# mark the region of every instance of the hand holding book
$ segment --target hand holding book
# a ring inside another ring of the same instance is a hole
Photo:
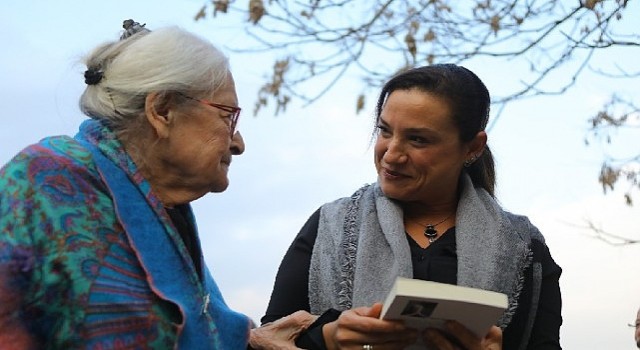
[[[497,349],[501,348],[501,333],[498,327],[493,327],[508,305],[507,296],[503,294],[479,289],[406,278],[398,278],[386,299],[381,314],[381,318],[387,320],[401,320],[409,327],[415,328],[422,332],[427,329],[425,336],[431,334],[439,341],[438,333],[444,338],[455,330],[458,338],[469,339],[484,339],[485,344],[497,344]],[[457,321],[463,328],[459,328],[455,323],[446,325],[449,321]],[[415,348],[423,348],[420,339]],[[493,345],[489,347],[479,347],[483,349],[494,349]]]
[[[382,303],[376,303],[370,307],[359,307],[344,311],[337,320],[324,325],[322,331],[326,346],[328,350],[352,348],[355,346],[362,349],[372,347],[375,349],[399,349],[415,342],[418,335],[415,329],[408,328],[399,321],[395,321],[383,320],[379,318],[382,307]]]

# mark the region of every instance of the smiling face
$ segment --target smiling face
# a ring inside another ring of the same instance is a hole
[[[381,112],[378,122],[378,134],[375,145],[375,164],[381,189],[386,196],[404,202],[420,202],[432,205],[451,203],[456,200],[458,180],[465,161],[482,150],[486,141],[486,133],[480,132],[472,141],[465,143],[460,141],[459,132],[451,116],[451,112],[446,100],[417,89],[393,91],[388,97]]]

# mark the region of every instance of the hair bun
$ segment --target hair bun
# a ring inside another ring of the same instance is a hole
[[[136,22],[132,19],[128,19],[123,21],[123,25],[121,26],[125,29],[124,30],[119,40],[123,40],[128,38],[140,32],[149,32],[151,31],[145,28],[146,24],[147,23],[141,24],[137,22]]]
[[[84,72],[85,84],[90,85],[95,85],[99,83],[102,79],[103,77],[103,73],[101,70],[94,68],[89,68]]]

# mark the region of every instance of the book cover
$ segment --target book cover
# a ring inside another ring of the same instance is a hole
[[[381,319],[402,320],[409,327],[422,330],[428,327],[442,328],[446,320],[454,320],[459,322],[479,337],[484,337],[488,331],[498,320],[508,305],[508,300],[505,294],[486,290],[421,280],[398,277],[392,289],[385,300],[381,314]]]

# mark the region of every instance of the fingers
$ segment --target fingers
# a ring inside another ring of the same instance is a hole
[[[303,330],[309,327],[319,317],[308,312],[304,311],[298,311],[281,319],[275,322],[281,322],[285,327],[292,325],[300,327],[302,331]]]
[[[325,325],[323,332],[326,344],[331,344],[329,348],[338,349],[361,349],[364,344],[372,345],[376,349],[382,350],[387,349],[396,349],[404,347],[414,342],[417,337],[417,332],[404,326],[401,322],[382,320],[378,318],[381,310],[382,304],[376,304],[371,307],[363,307],[357,308],[343,312],[338,319],[330,324]]]
[[[355,332],[378,334],[379,333],[396,333],[406,331],[407,329],[401,321],[393,321],[381,320],[378,318],[380,311],[375,305],[372,307],[362,307],[346,311],[341,314],[338,320],[340,324],[343,328],[351,330]]]
[[[493,326],[485,337],[482,342],[482,350],[502,350],[502,329],[496,326]]]
[[[493,326],[484,338],[479,338],[473,333],[459,323],[454,321],[449,321],[445,323],[445,329],[439,330],[431,328],[426,330],[423,334],[423,341],[432,348],[442,350],[453,350],[457,349],[476,350],[502,350],[502,331],[499,327]]]
[[[454,321],[449,321],[445,323],[445,329],[448,334],[457,342],[466,349],[473,350],[481,350],[481,339],[476,336],[475,334],[459,323]]]
[[[298,349],[295,345],[295,340],[301,332],[305,330],[315,321],[317,317],[305,311],[298,311],[274,322],[268,323],[259,328],[255,328],[251,330],[249,343],[252,348],[257,349],[269,350],[274,349]]]
[[[369,307],[365,307],[361,308],[364,315],[370,317],[375,318],[379,318],[383,307],[382,303],[376,303]],[[354,309],[357,310],[359,309]]]
[[[423,340],[426,345],[428,349],[449,350],[471,350],[471,348],[462,347],[459,343],[454,337],[448,334],[443,331],[432,328],[429,328],[424,331],[423,336]]]

